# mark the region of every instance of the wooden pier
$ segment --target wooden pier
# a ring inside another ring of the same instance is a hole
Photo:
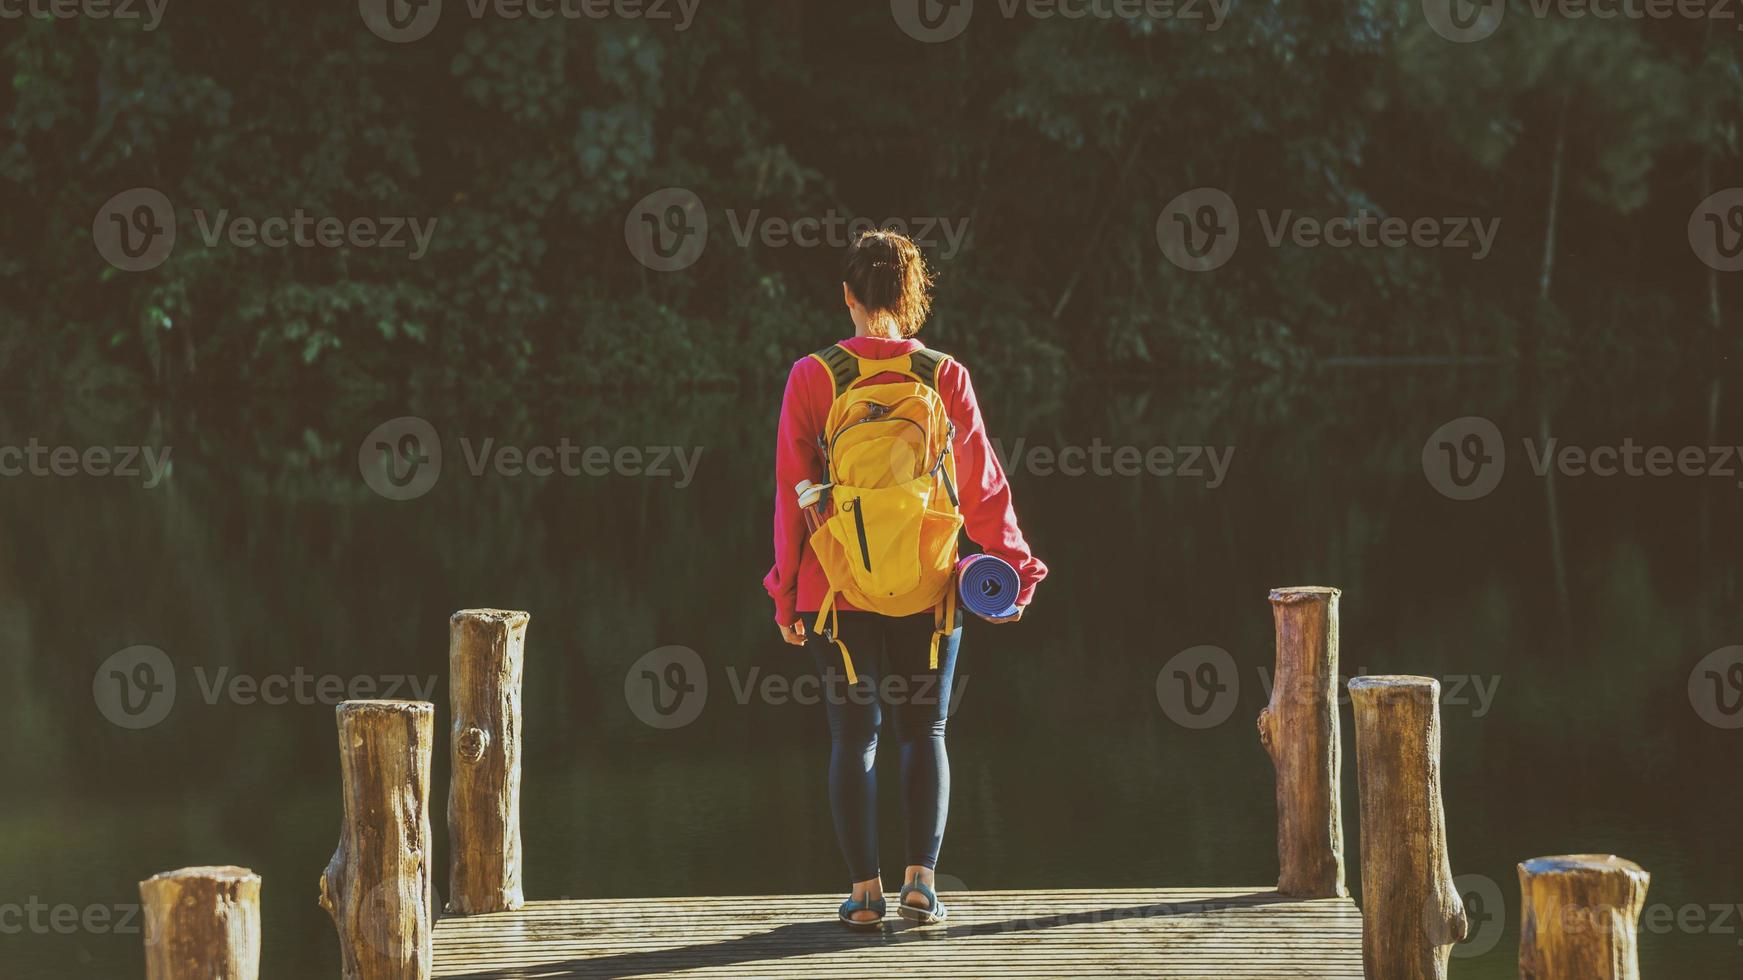
[[[955,892],[946,895],[952,916],[938,926],[916,927],[891,912],[881,932],[850,932],[833,919],[840,895],[631,899],[530,902],[520,911],[441,919],[434,930],[434,977],[476,980],[649,977],[724,978],[887,978],[913,975],[997,978],[1136,976],[1204,980],[1291,978],[1358,980],[1362,977],[1362,918],[1350,898],[1291,899],[1263,887]]]
[[[1278,880],[1275,886],[943,892],[950,919],[921,928],[890,914],[877,930],[848,930],[834,916],[840,894],[524,901],[519,810],[526,613],[491,609],[462,610],[450,619],[449,896],[444,910],[435,907],[430,785],[435,705],[423,701],[347,701],[336,708],[345,807],[338,847],[320,881],[320,901],[335,920],[343,980],[381,980],[664,977],[765,978],[947,976],[1014,978],[1137,976],[1192,980],[1445,980],[1452,947],[1466,937],[1469,921],[1453,878],[1440,779],[1440,684],[1427,676],[1366,676],[1350,680],[1362,836],[1359,866],[1367,915],[1351,901],[1346,884],[1341,791],[1343,745],[1338,712],[1339,589],[1307,586],[1270,592],[1277,645],[1275,683],[1256,732],[1276,770]],[[1637,927],[1651,875],[1612,854],[1576,854],[1521,863],[1522,922],[1519,958],[1521,980],[1638,980]],[[191,868],[142,883],[142,898],[164,924],[157,949],[148,937],[146,980],[259,980],[259,878],[243,868]]]

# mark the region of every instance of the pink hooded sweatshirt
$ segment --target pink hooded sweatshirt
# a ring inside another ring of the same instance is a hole
[[[778,429],[775,475],[774,564],[764,579],[764,587],[774,602],[776,623],[789,627],[805,613],[816,613],[828,592],[828,582],[808,541],[808,529],[794,489],[801,481],[827,482],[817,441],[834,398],[833,377],[816,359],[808,356],[793,364],[786,387]],[[1017,522],[1005,474],[990,444],[966,368],[953,359],[945,359],[938,370],[936,384],[955,429],[953,448],[965,532],[984,552],[1003,559],[1017,571],[1022,585],[1017,604],[1027,606],[1048,568],[1032,554]],[[922,349],[919,340],[856,337],[840,342],[851,352],[865,359],[888,359]],[[901,380],[900,376],[885,373],[861,383]],[[854,608],[843,599],[837,599],[841,610]]]

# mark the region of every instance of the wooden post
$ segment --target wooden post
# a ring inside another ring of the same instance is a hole
[[[145,920],[146,980],[258,980],[261,942],[260,897],[261,878],[247,869],[227,866],[186,868],[153,876],[139,885]]]
[[[1440,756],[1439,682],[1431,678],[1408,676],[1355,677],[1349,684],[1354,710],[1360,807],[1364,976],[1370,980],[1445,980],[1451,948],[1467,936],[1468,920],[1450,870],[1441,787]]]
[[[1610,855],[1574,855],[1533,859],[1518,865],[1522,898],[1522,927],[1518,970],[1521,980],[1638,980],[1638,926],[1651,876],[1636,863]]]
[[[343,980],[424,980],[432,975],[432,873],[429,792],[433,739],[434,706],[427,702],[393,701],[345,701],[336,710],[343,779],[343,819],[338,847],[320,881],[320,903],[333,918],[339,935]]]
[[[465,915],[520,909],[524,905],[520,797],[522,737],[521,699],[525,632],[530,618],[527,612],[483,609],[457,611],[450,619],[450,670],[452,779],[448,805],[451,857],[448,911]]]
[[[1276,662],[1270,702],[1257,719],[1261,739],[1276,769],[1277,842],[1280,868],[1278,892],[1289,897],[1346,897],[1341,806],[1341,744],[1337,697],[1339,589],[1323,587],[1274,589],[1270,594],[1276,632]]]

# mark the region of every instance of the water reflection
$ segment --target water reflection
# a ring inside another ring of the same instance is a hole
[[[479,405],[266,399],[8,411],[0,444],[173,446],[171,476],[153,490],[113,477],[13,477],[0,481],[0,720],[11,792],[0,805],[0,902],[127,905],[145,876],[185,864],[240,863],[263,873],[267,976],[329,976],[337,967],[330,927],[313,902],[315,878],[336,840],[339,805],[332,713],[318,679],[440,678],[451,610],[482,605],[529,609],[525,804],[528,894],[537,897],[833,890],[842,878],[824,799],[820,711],[769,693],[768,677],[796,678],[804,663],[778,643],[758,581],[767,564],[773,400],[705,393],[675,398],[562,396]],[[1430,673],[1470,694],[1444,704],[1446,801],[1455,871],[1495,882],[1504,903],[1516,901],[1513,863],[1546,852],[1617,851],[1653,872],[1652,903],[1743,903],[1743,858],[1734,846],[1737,734],[1705,723],[1689,704],[1689,672],[1710,651],[1743,641],[1737,594],[1740,477],[1537,475],[1525,444],[1711,446],[1743,435],[1721,383],[1524,377],[1485,366],[1453,372],[1349,369],[1286,382],[1034,394],[981,386],[993,434],[1024,451],[1011,476],[1024,525],[1055,572],[1020,627],[970,626],[960,670],[965,694],[953,723],[954,808],[941,867],[973,888],[1265,883],[1275,878],[1271,770],[1250,724],[1265,700],[1271,652],[1268,588],[1316,582],[1344,587],[1343,671]],[[686,447],[700,452],[691,483],[645,476],[473,475],[466,447],[505,446]],[[443,475],[419,498],[396,503],[370,491],[356,467],[359,441],[380,423],[409,413],[428,420],[445,448]],[[1489,417],[1505,437],[1509,468],[1492,493],[1471,502],[1443,497],[1423,474],[1424,439],[1449,419]],[[92,697],[92,675],[107,656],[141,643],[163,650],[175,664],[177,700],[162,722],[137,732],[108,723]],[[10,976],[137,975],[138,936],[85,929],[0,936]],[[625,671],[651,650],[685,647],[705,665],[708,698],[691,724],[669,729],[646,725],[626,701]],[[1158,702],[1158,673],[1175,654],[1206,644],[1228,651],[1235,665],[1230,720],[1199,731],[1174,723]],[[1225,476],[1059,469],[1060,449],[1226,451]],[[1738,957],[1734,935],[1674,932],[1643,935],[1643,968],[1654,975],[1711,976]],[[1517,909],[1505,909],[1492,950],[1460,963],[1461,976],[1512,977]],[[233,680],[304,676],[312,693],[277,705],[235,694]],[[1344,784],[1352,883],[1358,846],[1353,777]],[[883,824],[889,848],[901,840],[893,794]]]

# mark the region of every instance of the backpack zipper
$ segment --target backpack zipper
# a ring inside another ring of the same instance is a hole
[[[863,516],[863,498],[854,498],[854,516],[859,545],[862,553],[862,560],[867,573],[871,571],[867,533]]]
[[[881,415],[864,418],[848,424],[837,430],[834,438],[827,447],[828,451],[832,455],[841,438],[852,428],[875,422],[902,422],[914,426],[923,436],[927,433],[925,427],[911,419],[901,418],[886,418]]]

